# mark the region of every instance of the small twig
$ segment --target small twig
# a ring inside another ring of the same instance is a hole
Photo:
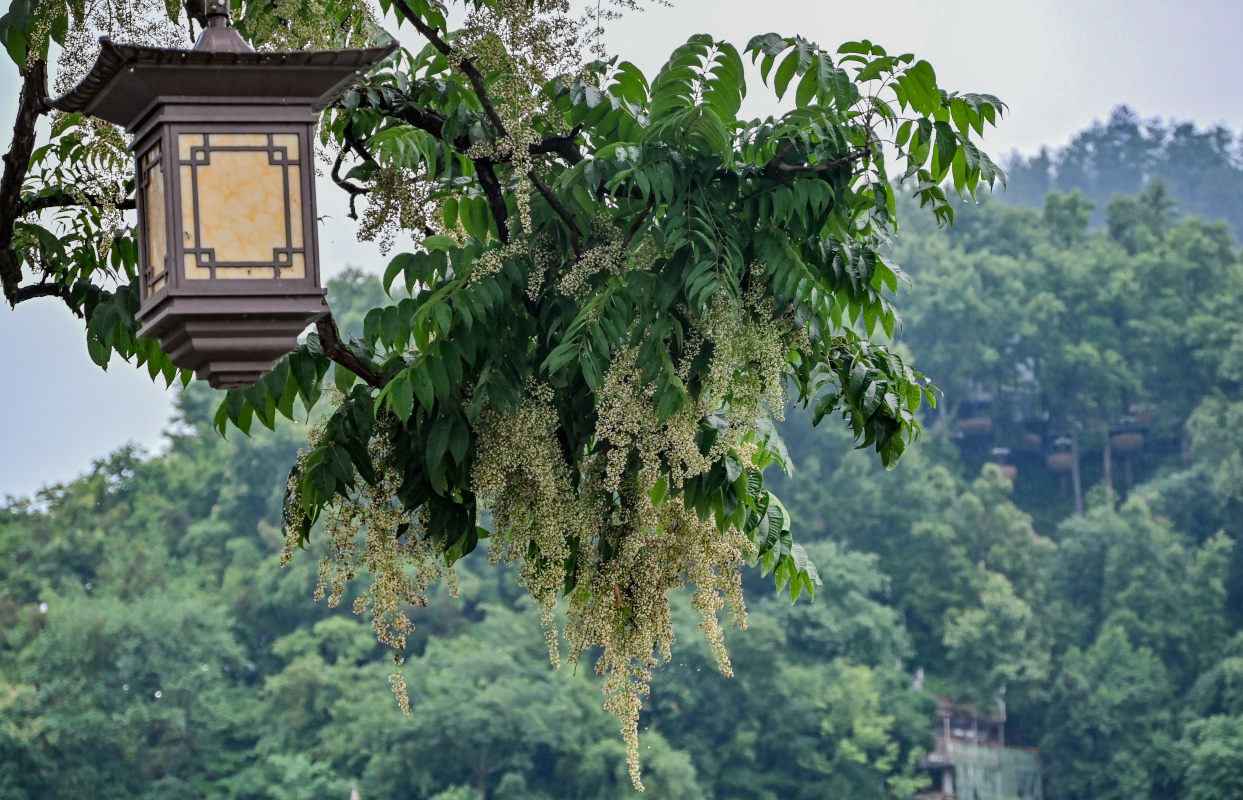
[[[564,206],[558,197],[542,179],[534,168],[528,171],[527,176],[545,200],[553,209],[566,225],[571,235],[571,245],[577,258],[582,255],[580,231],[573,217]]]
[[[357,196],[368,194],[372,190],[352,183],[339,175],[345,154],[349,148],[341,149],[338,153],[331,171],[331,177],[335,184],[349,193],[349,209],[348,216],[354,220],[358,220],[355,203]]]

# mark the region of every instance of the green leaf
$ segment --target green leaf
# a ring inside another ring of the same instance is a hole
[[[912,131],[913,121],[907,120],[899,126],[895,139],[895,146],[901,148],[905,146],[909,139]]]
[[[421,405],[425,411],[432,412],[435,400],[435,392],[430,378],[425,370],[415,366],[409,370],[410,381]]]
[[[459,246],[457,242],[451,237],[444,235],[431,235],[422,240],[421,245],[429,251],[442,250],[450,250]]]
[[[778,99],[783,98],[791,80],[794,76],[799,62],[799,55],[797,49],[788,54],[778,68],[773,80],[773,87]]]
[[[458,220],[459,206],[459,200],[455,197],[448,197],[443,201],[442,208],[442,217],[444,221],[445,228],[451,230],[455,228]]]
[[[358,378],[352,371],[338,364],[334,364],[334,383],[337,389],[344,395],[348,395],[350,390]]]
[[[449,451],[454,461],[464,466],[470,443],[470,429],[464,422],[455,416],[451,419],[452,424],[449,445]]]
[[[936,162],[933,172],[934,180],[940,181],[948,172],[951,167],[955,154],[958,149],[958,140],[948,123],[937,121],[934,126],[936,131]]]
[[[817,70],[809,70],[802,78],[797,86],[795,95],[796,105],[800,107],[807,106],[811,101],[817,97],[820,87],[820,77]]]
[[[413,409],[414,390],[408,376],[404,376],[395,378],[387,384],[378,399],[382,399],[387,395],[390,407],[393,412],[404,425],[409,419]]]
[[[391,295],[391,286],[397,275],[404,273],[411,265],[416,257],[411,253],[405,252],[399,254],[392,259],[385,271],[383,278],[383,284],[385,291]]]
[[[429,477],[439,476],[438,480],[433,477],[433,484],[442,494],[448,486],[444,481],[445,461],[452,435],[452,422],[448,417],[440,416],[433,421],[428,437],[427,448],[425,452],[425,461],[428,471]]]

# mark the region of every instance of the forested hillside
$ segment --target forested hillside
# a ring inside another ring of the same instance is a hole
[[[299,429],[225,442],[211,432],[212,393],[197,385],[180,395],[168,454],[147,460],[126,449],[100,461],[83,479],[0,509],[0,798],[134,797],[345,798],[355,785],[363,798],[594,798],[638,796],[631,787],[615,718],[602,709],[597,679],[589,671],[551,670],[535,607],[513,580],[479,554],[460,564],[461,602],[438,591],[428,609],[417,612],[405,668],[413,712],[403,717],[387,684],[393,665],[367,624],[349,614],[350,597],[335,611],[311,602],[317,555],[298,553],[284,571],[279,568],[281,476],[306,432]],[[738,786],[754,797],[821,797],[828,786],[846,795],[872,790],[883,777],[898,794],[909,793],[916,753],[930,742],[932,702],[895,666],[912,652],[900,618],[884,601],[886,582],[874,558],[825,540],[810,548],[834,591],[793,608],[756,577],[749,631],[730,642],[738,681],[721,677],[705,644],[690,637],[657,683],[642,739],[647,796],[662,798],[725,797]],[[378,291],[374,280],[354,275],[333,285],[338,298]],[[677,605],[683,629],[694,628],[695,612],[686,601]]]
[[[796,469],[781,491],[825,583],[811,603],[773,595],[770,581],[748,573],[749,630],[728,634],[735,678],[722,677],[701,637],[687,636],[653,685],[640,736],[649,798],[782,799],[908,797],[921,785],[915,761],[931,744],[937,694],[990,710],[1004,698],[1012,743],[1041,748],[1046,796],[1058,800],[1197,799],[1243,797],[1243,553],[1237,545],[1243,488],[1243,267],[1228,226],[1178,215],[1165,187],[1154,184],[1096,207],[1083,195],[1052,194],[1036,210],[993,203],[960,208],[953,230],[905,227],[895,255],[912,278],[899,343],[945,392],[919,443],[888,473],[830,417],[814,430],[805,411],[792,410],[782,430]],[[79,480],[0,507],[0,798],[325,798],[473,800],[633,797],[622,742],[590,670],[550,669],[536,609],[512,579],[476,552],[459,563],[462,601],[439,589],[415,618],[405,667],[413,713],[402,715],[387,684],[393,666],[365,620],[312,601],[318,553],[297,553],[282,571],[279,511],[285,472],[307,431],[295,426],[224,441],[210,430],[216,397],[197,384],[180,395],[165,454],[112,453]],[[352,272],[332,284],[331,300],[344,330],[380,295],[376,280]],[[688,598],[681,600],[682,631],[696,624]]]

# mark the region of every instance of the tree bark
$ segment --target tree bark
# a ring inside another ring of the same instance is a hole
[[[1080,457],[1078,435],[1078,431],[1071,432],[1072,453],[1071,476],[1075,511],[1076,516],[1084,516],[1083,498],[1080,465]]]
[[[10,150],[3,156],[4,168],[0,183],[0,286],[7,301],[13,306],[29,297],[18,292],[22,277],[21,262],[13,245],[14,226],[22,211],[21,195],[36,137],[36,122],[46,111],[45,97],[47,92],[46,65],[42,60],[35,60],[22,72],[23,82],[18,104]]]
[[[1106,501],[1110,508],[1114,507],[1113,464],[1111,438],[1108,423],[1102,427],[1103,443],[1102,463],[1104,484],[1106,495]]]

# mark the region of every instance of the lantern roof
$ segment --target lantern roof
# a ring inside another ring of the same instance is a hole
[[[84,112],[132,130],[157,102],[302,105],[319,112],[337,99],[353,81],[395,50],[396,44],[370,48],[319,51],[255,52],[230,25],[210,25],[205,27],[194,49],[188,50],[118,44],[102,36],[101,52],[91,70],[79,84],[63,96],[49,102],[52,107],[64,112]]]

